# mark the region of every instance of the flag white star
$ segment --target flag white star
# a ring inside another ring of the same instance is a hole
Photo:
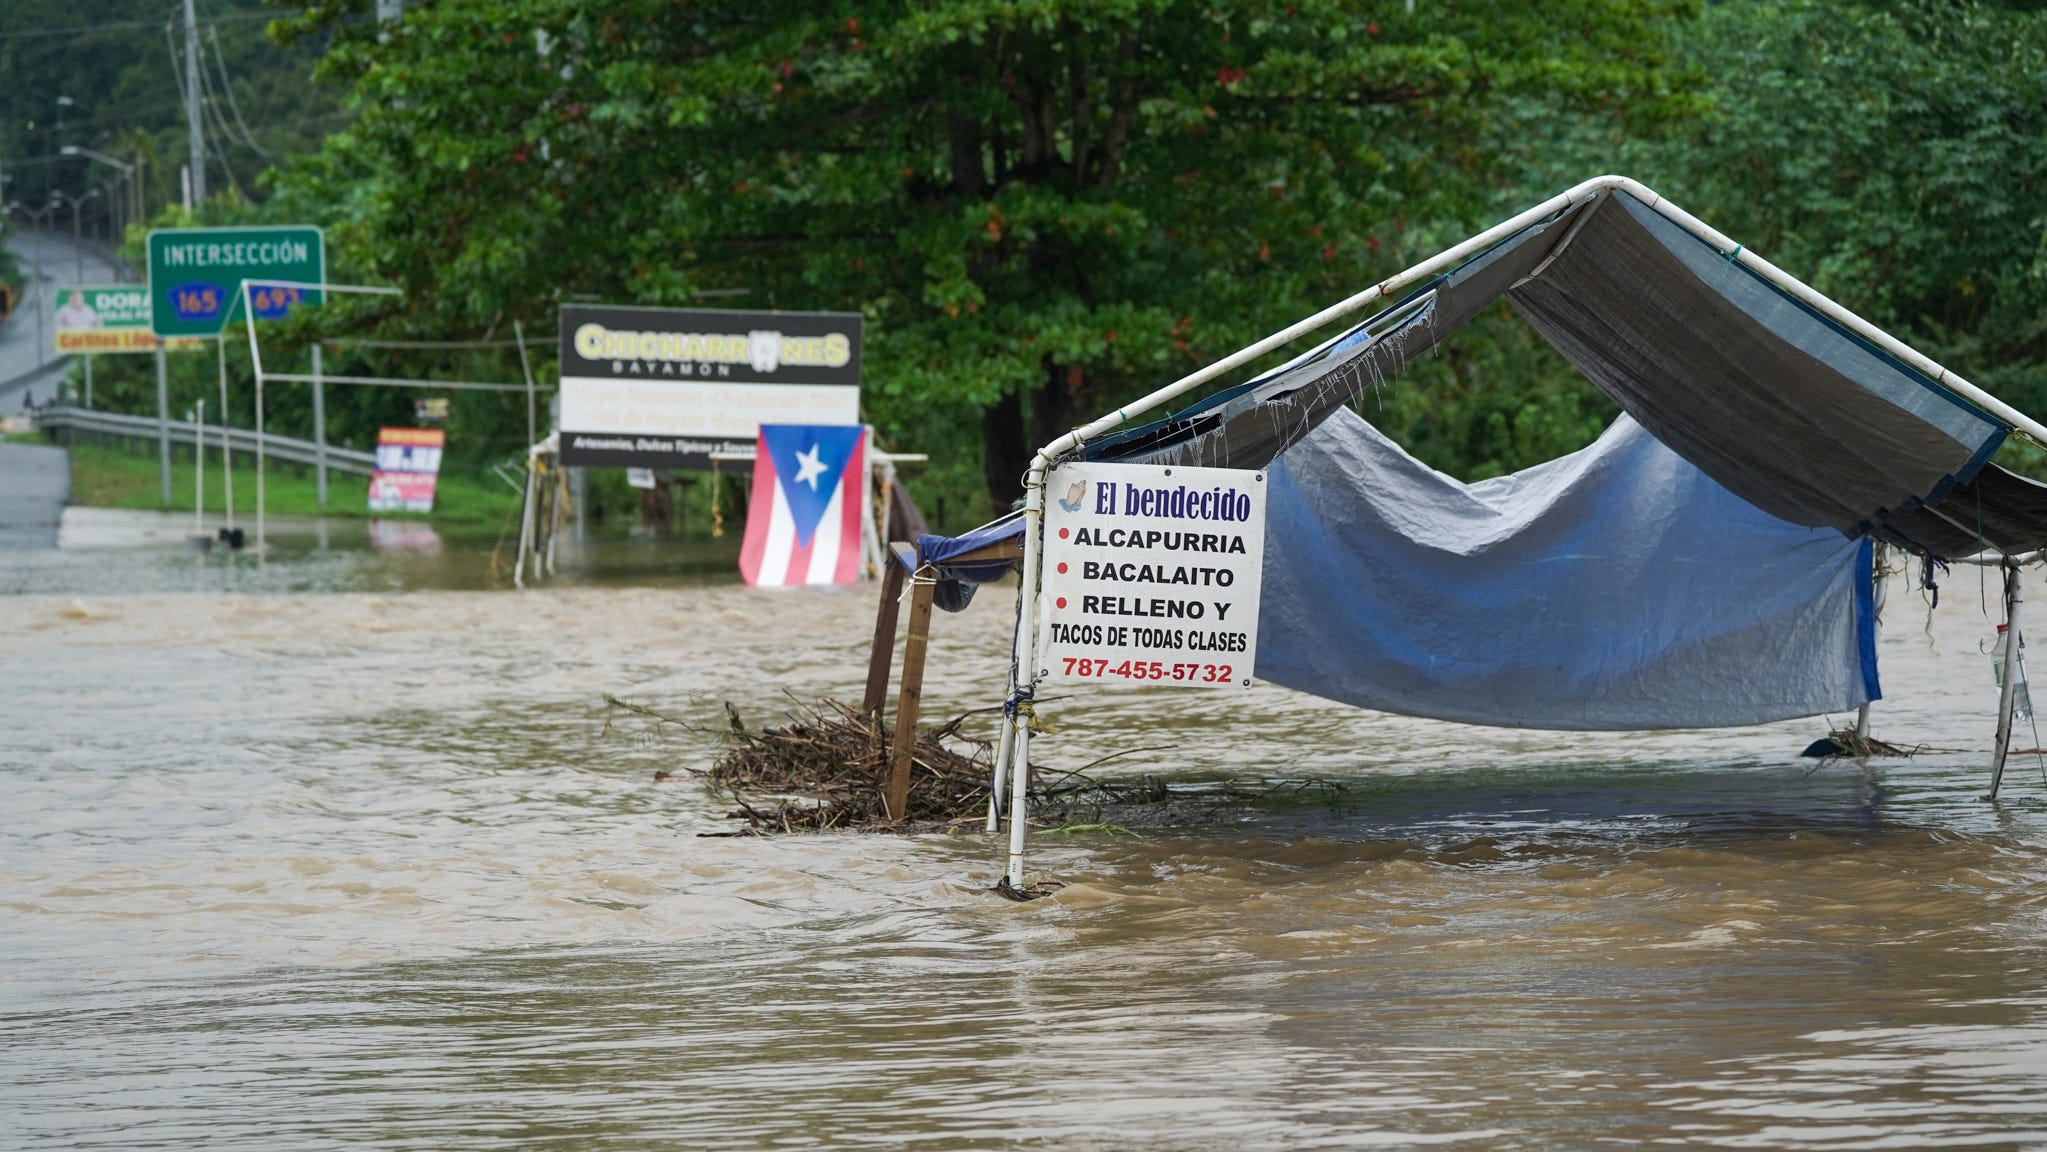
[[[799,452],[795,455],[799,465],[798,471],[794,479],[794,483],[807,483],[814,493],[818,488],[818,477],[827,471],[827,466],[823,464],[820,458],[820,447],[814,444],[808,452]]]

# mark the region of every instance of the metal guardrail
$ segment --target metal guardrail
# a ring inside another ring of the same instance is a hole
[[[62,443],[77,434],[157,441],[161,432],[158,421],[153,417],[124,415],[71,406],[50,406],[37,408],[34,413],[35,427],[60,433],[56,438]],[[265,458],[292,464],[314,466],[318,461],[318,447],[313,442],[265,433],[262,437]],[[329,446],[324,450],[328,471],[368,476],[374,469],[375,453]],[[259,436],[251,429],[229,428],[226,435],[232,452],[237,455],[247,454],[253,457]],[[190,446],[194,437],[193,422],[173,420],[167,423],[172,444]],[[203,429],[206,448],[217,448],[221,442],[221,426],[208,423]]]

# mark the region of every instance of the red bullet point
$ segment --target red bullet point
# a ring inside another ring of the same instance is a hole
[[[1055,602],[1056,607],[1063,609],[1067,606],[1067,600],[1063,597],[1058,597]]]
[[[1064,574],[1068,572],[1068,565],[1064,562],[1060,562],[1057,567],[1057,573]]]
[[[1059,536],[1061,539],[1065,539],[1069,537],[1069,529],[1062,527],[1059,531]]]

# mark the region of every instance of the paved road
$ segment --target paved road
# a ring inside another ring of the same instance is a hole
[[[33,444],[0,442],[0,550],[54,547],[57,543],[59,522],[70,491],[70,469],[68,453],[62,448]]]
[[[75,283],[81,272],[88,282],[109,283],[119,280],[114,267],[90,241],[80,249],[66,235],[21,229],[14,234],[9,245],[18,257],[25,279],[29,281],[22,306],[0,328],[0,414],[19,412],[24,391],[33,395],[37,404],[47,401],[54,393],[65,359],[39,350],[47,347],[50,336],[50,288]],[[42,337],[39,342],[35,302],[40,299],[45,309]],[[42,285],[33,284],[38,250],[41,255]],[[27,380],[22,375],[35,371],[41,363],[46,370]]]

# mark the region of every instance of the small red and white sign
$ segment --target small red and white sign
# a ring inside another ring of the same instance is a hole
[[[445,445],[446,430],[385,427],[380,429],[375,468],[369,485],[368,506],[371,511],[431,512],[435,500],[438,473]]]

